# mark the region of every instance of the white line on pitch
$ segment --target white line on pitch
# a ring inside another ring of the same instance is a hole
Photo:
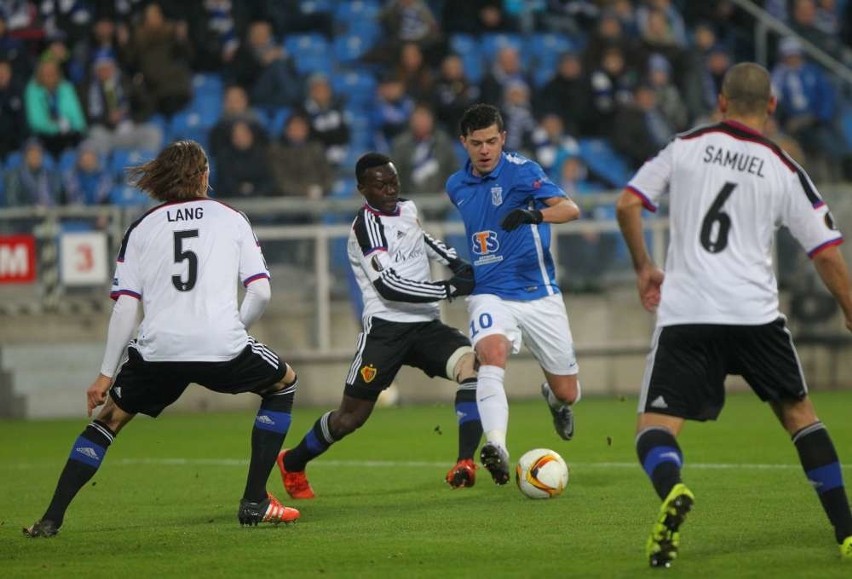
[[[106,464],[133,465],[191,466],[210,466],[217,467],[238,466],[242,467],[248,464],[248,459],[158,458],[120,458],[113,460],[107,459]],[[449,462],[357,460],[341,460],[319,459],[311,463],[311,468],[319,467],[380,468],[417,467],[430,468],[445,468]],[[685,470],[696,469],[719,470],[734,469],[763,470],[774,470],[801,469],[800,465],[794,463],[782,464],[694,463],[686,462]],[[638,463],[630,462],[569,462],[571,469],[639,468]],[[13,469],[20,470],[45,466],[46,462],[7,464],[0,466],[0,471]],[[849,470],[852,465],[843,465],[844,470]]]

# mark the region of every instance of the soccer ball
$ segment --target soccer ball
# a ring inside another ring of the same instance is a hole
[[[535,499],[543,499],[555,497],[561,494],[567,485],[569,478],[569,469],[562,457],[555,451],[543,448],[537,448],[524,453],[518,461],[515,471],[515,477],[518,488],[525,496]]]

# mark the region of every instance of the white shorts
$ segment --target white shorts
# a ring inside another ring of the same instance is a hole
[[[530,301],[506,300],[491,294],[481,294],[468,297],[467,304],[470,322],[470,339],[474,346],[484,337],[496,334],[504,335],[512,344],[512,353],[517,354],[524,343],[543,369],[553,375],[576,375],[579,370],[571,331],[564,303],[561,295],[554,295]]]

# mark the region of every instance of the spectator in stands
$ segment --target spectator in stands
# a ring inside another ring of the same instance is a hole
[[[330,10],[334,8],[335,3],[315,2],[306,2],[302,0],[262,0],[258,2],[233,2],[235,11],[244,10],[244,6],[250,4],[260,5],[254,14],[255,19],[267,20],[271,22],[276,36],[283,37],[290,34],[313,33],[318,33],[332,39],[334,32],[333,14]]]
[[[600,65],[603,59],[604,52],[614,47],[619,49],[628,67],[632,68],[641,65],[642,50],[637,37],[631,36],[624,28],[622,20],[614,10],[604,10],[588,40],[582,55],[584,70],[591,71]]]
[[[626,157],[632,167],[636,169],[663,148],[676,133],[657,104],[655,88],[643,83],[635,87],[632,101],[620,106],[616,115],[611,140],[615,149]]]
[[[269,139],[266,127],[257,112],[249,106],[249,98],[244,88],[238,85],[230,85],[224,89],[223,106],[220,118],[214,123],[209,132],[209,150],[212,157],[218,158],[230,140],[231,128],[235,122],[240,121],[247,123],[254,134],[255,141],[267,143]]]
[[[153,100],[155,111],[168,117],[187,106],[192,95],[192,72],[190,66],[192,58],[192,46],[188,37],[186,22],[173,23],[166,20],[160,5],[155,2],[145,6],[141,22],[133,29],[128,48],[128,56],[133,67],[139,74],[139,79],[145,91]]]
[[[554,178],[554,172],[557,158],[565,151],[577,150],[579,146],[576,138],[566,131],[560,116],[555,113],[546,113],[541,118],[531,136],[531,147],[535,161],[539,163],[548,175]]]
[[[527,156],[532,156],[532,137],[537,127],[533,111],[530,88],[528,84],[521,80],[513,79],[506,85],[500,108],[504,123],[506,134],[504,146],[507,151],[519,152]]]
[[[768,116],[763,132],[764,136],[774,142],[800,165],[804,167],[808,165],[807,158],[801,145],[795,138],[782,130],[776,116]]]
[[[27,136],[28,130],[24,112],[24,104],[22,83],[16,78],[10,60],[0,60],[0,163],[10,153],[18,150]]]
[[[829,11],[822,10],[822,17],[820,21],[820,13],[816,0],[793,0],[792,2],[790,26],[794,32],[835,58],[840,59],[848,65],[852,62],[852,53],[848,47],[843,46],[839,33],[838,27],[826,25],[826,21],[831,14]]]
[[[433,92],[433,106],[438,124],[451,135],[457,134],[459,129],[458,123],[464,111],[480,99],[480,91],[478,86],[470,82],[465,73],[463,61],[458,54],[447,54],[441,64],[440,73],[436,81]]]
[[[691,42],[684,53],[684,66],[680,75],[672,75],[680,91],[688,111],[688,115],[691,122],[708,115],[710,111],[708,107],[715,108],[715,97],[708,87],[704,86],[705,80],[706,60],[709,53],[718,44],[718,38],[713,26],[706,22],[699,22],[693,28],[691,34]]]
[[[348,118],[344,110],[342,101],[335,95],[328,78],[324,74],[316,73],[307,79],[308,93],[303,107],[309,116],[311,127],[311,136],[321,142],[325,148],[328,161],[332,166],[337,167],[343,162],[348,153],[350,144],[351,134]]]
[[[324,198],[330,192],[333,182],[334,170],[327,159],[321,142],[311,138],[309,118],[304,111],[297,110],[286,121],[279,139],[272,143],[269,152],[271,170],[276,185],[275,193],[280,195],[316,199]]]
[[[720,92],[721,88],[721,84],[725,74],[732,64],[732,59],[729,50],[721,44],[717,44],[710,48],[704,58],[704,64],[701,75],[702,100],[705,118],[717,110],[717,96]]]
[[[450,134],[436,126],[433,112],[427,103],[418,103],[411,114],[407,130],[403,132],[393,140],[390,155],[393,159],[398,171],[402,191],[406,194],[427,194],[442,193],[448,177],[458,169],[458,161],[454,151],[454,141]]]
[[[578,234],[562,235],[557,238],[559,259],[563,272],[570,272],[559,282],[563,288],[576,293],[600,291],[603,285],[602,278],[614,259],[618,233],[583,232]],[[581,209],[581,220],[590,221],[601,221],[614,219],[615,211],[612,204],[601,204],[594,202],[592,195],[606,191],[604,187],[590,179],[588,169],[581,158],[577,147],[567,147],[560,151],[555,161],[553,171],[553,181],[564,190]]]
[[[65,204],[72,205],[98,205],[108,203],[110,192],[115,183],[112,175],[102,162],[102,158],[94,145],[88,141],[84,141],[78,146],[75,162],[61,176]]]
[[[24,101],[27,121],[30,132],[41,140],[46,150],[57,158],[64,149],[76,146],[82,139],[87,128],[81,105],[73,85],[62,77],[58,63],[49,59],[44,59],[39,62],[34,75],[25,88]]]
[[[377,87],[377,96],[373,110],[372,125],[376,131],[375,140],[377,151],[389,152],[391,143],[395,137],[405,131],[408,126],[408,121],[413,111],[415,103],[413,99],[406,93],[404,84],[398,75],[390,74],[382,78]]]
[[[681,14],[671,0],[645,0],[636,9],[636,19],[639,32],[641,36],[650,35],[654,40],[680,48],[684,48],[688,42],[685,23]]]
[[[292,60],[279,42],[273,36],[271,23],[264,21],[255,21],[250,24],[245,41],[241,43],[235,55],[228,75],[237,84],[244,87],[249,95],[251,104],[255,106],[268,108],[289,107],[297,106],[303,98],[303,83],[296,70]]]
[[[29,77],[32,72],[33,66],[33,62],[25,44],[21,39],[11,35],[6,14],[0,9],[0,59],[8,61],[12,68],[15,75],[22,78]]]
[[[114,148],[142,149],[155,152],[160,149],[163,139],[162,129],[143,120],[150,111],[150,107],[139,103],[140,98],[136,98],[137,105],[133,107],[134,97],[130,83],[123,75],[112,55],[108,52],[97,55],[92,64],[90,77],[81,89],[83,104],[90,127],[89,136],[91,143],[101,155],[108,155]]]
[[[275,193],[275,183],[272,177],[268,154],[268,146],[255,140],[254,134],[247,122],[237,121],[231,127],[231,137],[227,145],[215,160],[217,168],[214,190],[216,198],[251,198],[271,195]]]
[[[418,45],[431,64],[438,63],[436,59],[440,56],[443,39],[439,24],[428,3],[424,0],[388,0],[378,16],[378,20],[386,32],[386,41],[380,44],[392,54],[404,44],[411,43]]]
[[[632,98],[632,92],[638,81],[635,70],[627,66],[623,52],[617,45],[613,45],[603,51],[600,62],[593,67],[590,74],[591,98],[591,111],[588,131],[594,136],[609,136],[613,131],[613,121],[619,105],[630,102]]]
[[[642,51],[642,70],[647,66],[647,60],[651,54],[662,54],[668,61],[676,66],[679,71],[682,66],[681,64],[686,56],[686,43],[681,41],[678,34],[662,9],[652,8],[647,12],[647,16],[640,24],[640,43]]]
[[[552,32],[561,33],[577,37],[581,36],[594,27],[600,15],[600,8],[599,3],[589,0],[546,0],[541,17],[542,27]]]
[[[230,65],[240,44],[233,13],[233,0],[197,0],[183,4],[181,17],[187,24],[189,36],[192,40],[193,50],[192,70],[218,73],[226,66]],[[180,4],[172,2],[173,6]]]
[[[23,149],[23,159],[19,166],[6,171],[6,198],[8,207],[54,207],[60,202],[61,186],[58,175],[50,166],[45,158],[45,150],[39,140],[30,137],[25,143]]]
[[[505,45],[498,50],[495,59],[481,83],[481,102],[500,107],[506,88],[511,81],[521,81],[532,87],[530,79],[523,68],[518,50],[514,46]]]
[[[441,28],[446,34],[460,33],[477,35],[495,32],[517,31],[517,23],[506,12],[503,5],[503,0],[463,0],[465,1],[444,2],[441,14]]]
[[[582,62],[580,55],[574,52],[567,52],[560,57],[555,75],[542,87],[534,97],[535,107],[538,115],[558,115],[564,130],[573,135],[585,134],[588,123],[591,104],[591,91],[588,79],[584,74]]]
[[[793,37],[785,37],[779,45],[780,60],[772,70],[772,82],[778,101],[776,116],[782,129],[800,142],[811,163],[810,174],[817,180],[834,180],[840,177],[840,163],[847,149],[842,144],[844,140],[837,125],[837,95],[834,88],[821,68],[805,59],[800,42]]]
[[[677,87],[672,81],[672,67],[667,58],[661,54],[653,53],[648,60],[648,73],[647,77],[648,83],[655,91],[658,108],[666,118],[670,126],[677,132],[685,130],[688,126],[688,112],[685,104]]]
[[[399,53],[397,61],[396,72],[402,79],[405,85],[407,93],[416,100],[426,100],[431,97],[435,81],[435,77],[431,68],[425,61],[423,52],[418,44],[413,42],[404,42],[399,47]]]

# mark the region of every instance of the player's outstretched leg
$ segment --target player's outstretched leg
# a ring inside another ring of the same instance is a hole
[[[685,520],[687,513],[691,510],[694,503],[694,495],[684,484],[680,483],[673,487],[661,506],[659,514],[647,543],[646,550],[649,560],[650,566],[656,568],[668,568],[677,556],[680,535],[678,530]]]
[[[288,524],[296,521],[300,516],[299,510],[284,506],[272,494],[267,494],[267,498],[259,502],[250,501],[246,499],[242,499],[238,510],[238,518],[241,526],[256,526],[260,523],[269,523],[276,525],[283,522]]]
[[[311,499],[316,496],[306,476],[304,469],[299,471],[291,471],[286,468],[286,456],[290,451],[288,448],[279,453],[276,461],[281,474],[284,487],[290,497],[296,499]]]
[[[574,433],[574,417],[572,409],[570,405],[558,400],[553,394],[548,382],[541,383],[541,393],[547,404],[552,416],[554,427],[558,435],[563,439],[567,441],[572,440]]]
[[[489,471],[496,485],[504,485],[508,482],[510,477],[509,470],[509,458],[506,449],[492,442],[487,442],[482,448],[480,452],[480,460],[482,465]]]
[[[452,489],[471,487],[475,485],[476,466],[472,458],[459,460],[449,471],[446,476],[446,481]]]
[[[482,438],[483,430],[476,400],[476,378],[471,378],[461,382],[455,396],[455,409],[458,422],[458,455],[457,462],[448,472],[445,479],[452,489],[471,487],[475,485],[476,466],[473,460],[474,454]]]

